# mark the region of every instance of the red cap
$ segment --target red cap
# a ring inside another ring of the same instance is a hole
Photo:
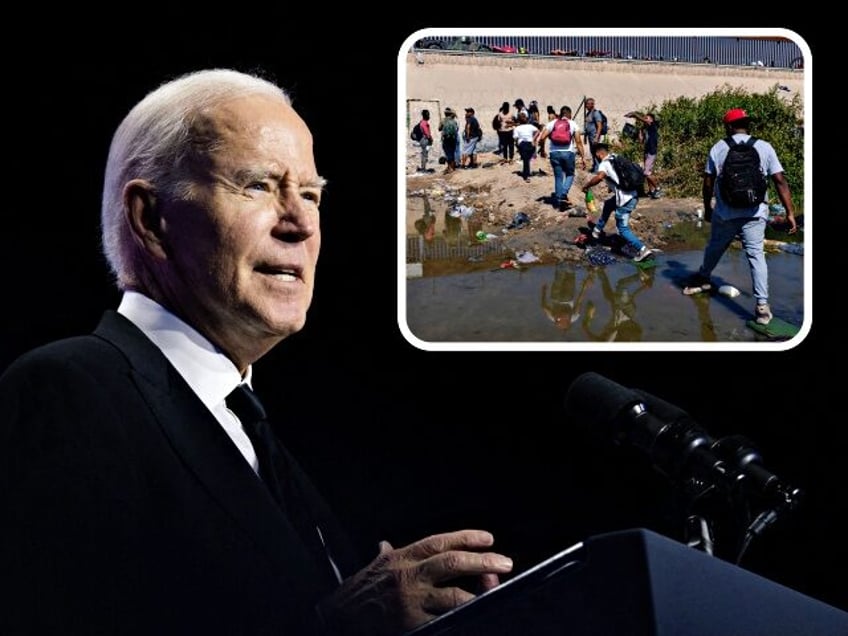
[[[747,113],[744,109],[739,108],[735,108],[730,110],[724,115],[723,120],[724,123],[730,123],[742,119],[748,119],[749,117]]]

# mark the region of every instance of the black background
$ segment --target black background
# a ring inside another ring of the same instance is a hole
[[[9,52],[12,65],[3,148],[7,167],[3,196],[2,257],[3,283],[1,369],[22,352],[53,339],[92,330],[104,309],[117,307],[118,299],[99,251],[99,214],[103,169],[112,133],[130,107],[161,82],[189,71],[216,66],[259,71],[291,91],[296,107],[314,132],[318,170],[331,181],[322,208],[323,245],[315,297],[306,328],[257,363],[254,383],[280,424],[280,431],[366,551],[374,551],[381,537],[400,545],[434,532],[477,526],[494,532],[499,550],[514,556],[518,570],[594,533],[641,525],[676,537],[680,530],[667,518],[668,485],[639,458],[617,449],[591,449],[577,439],[563,415],[563,398],[572,379],[593,369],[627,386],[637,386],[684,408],[715,436],[741,432],[757,442],[770,469],[809,492],[806,505],[796,516],[754,544],[744,565],[760,574],[832,604],[847,606],[840,580],[847,565],[841,522],[847,512],[839,392],[825,386],[845,373],[826,374],[823,363],[838,364],[832,299],[819,294],[812,331],[803,343],[787,352],[423,352],[406,343],[397,326],[397,174],[397,55],[403,40],[418,27],[362,28],[342,37],[298,30],[305,20],[259,14],[201,25],[191,16],[158,20],[93,36],[71,29]],[[817,61],[824,61],[813,33],[796,28],[809,44]],[[820,231],[815,252],[827,254],[829,238]],[[184,26],[164,32],[160,21]]]

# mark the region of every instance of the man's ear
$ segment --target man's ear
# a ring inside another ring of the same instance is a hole
[[[124,211],[135,242],[147,253],[158,259],[167,259],[167,253],[164,240],[164,226],[153,185],[148,181],[140,179],[130,180],[124,187],[123,194]]]

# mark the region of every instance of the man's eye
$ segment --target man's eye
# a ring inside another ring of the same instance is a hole
[[[257,182],[253,182],[247,185],[246,189],[259,191],[266,192],[270,192],[270,186],[266,182],[258,181]]]
[[[316,204],[320,203],[320,195],[315,192],[311,191],[304,191],[301,195],[304,199]]]

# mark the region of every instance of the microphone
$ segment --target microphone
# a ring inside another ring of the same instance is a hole
[[[643,391],[624,387],[594,372],[581,374],[570,386],[565,399],[566,420],[587,438],[596,442],[612,442],[618,445],[635,447],[647,455],[657,470],[674,481],[684,482],[695,479],[707,486],[714,486],[734,496],[741,492],[760,498],[777,511],[796,508],[803,494],[801,490],[788,485],[764,467],[759,454],[747,440],[736,435],[716,441],[683,410]]]

